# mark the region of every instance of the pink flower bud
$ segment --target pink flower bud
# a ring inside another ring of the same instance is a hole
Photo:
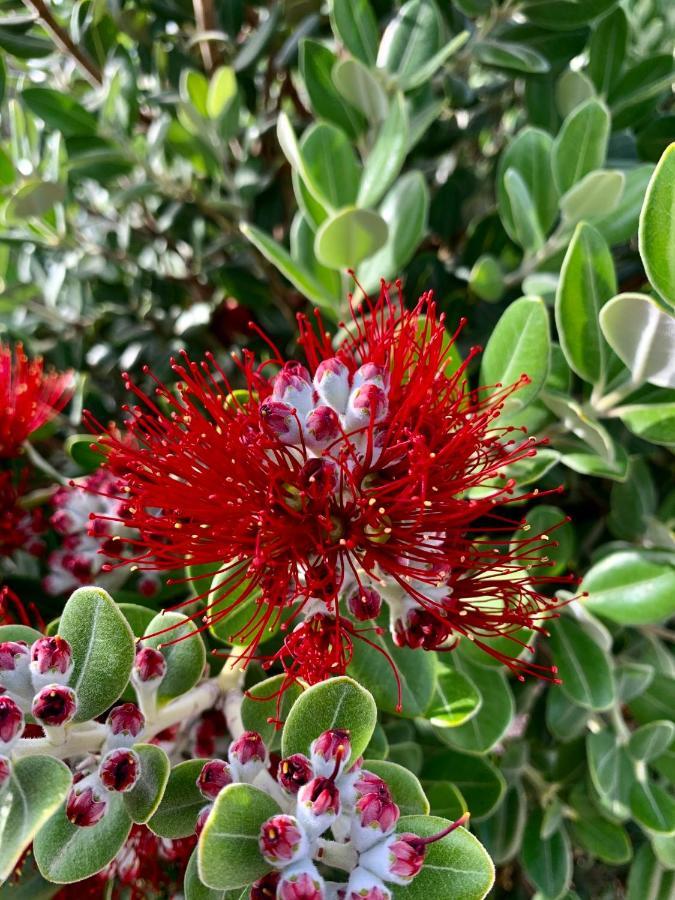
[[[280,401],[296,410],[302,419],[313,405],[313,389],[309,373],[304,366],[296,362],[287,362],[274,380],[272,398],[276,401]]]
[[[387,395],[383,387],[373,382],[367,382],[352,391],[349,399],[348,410],[348,423],[353,427],[370,423],[379,423],[386,417],[388,409],[388,402]]]
[[[321,362],[318,366],[314,376],[314,386],[321,401],[341,414],[345,413],[350,390],[350,380],[349,371],[346,365],[336,358],[331,358]]]
[[[267,751],[261,736],[257,732],[247,731],[229,745],[228,756],[230,764],[233,768],[233,777],[238,781],[250,782],[267,765]]]
[[[319,737],[312,742],[310,749],[310,755],[313,768],[316,775],[337,777],[343,771],[351,755],[351,745],[348,731],[344,730],[333,729],[322,733]]]
[[[9,781],[11,773],[10,764],[10,760],[6,756],[0,755],[0,791],[4,786]]]
[[[276,815],[264,822],[260,830],[259,845],[262,856],[271,865],[277,868],[283,868],[295,862],[308,855],[309,847],[307,837],[295,817],[288,815]]]
[[[355,813],[353,818],[351,835],[353,844],[360,853],[393,832],[400,815],[399,807],[394,803],[387,784],[381,779],[368,773],[372,777],[367,780],[367,791],[360,793],[360,786],[365,785],[363,777],[357,782],[356,791],[360,795],[355,805]]]
[[[300,822],[311,837],[315,837],[326,831],[333,823],[340,812],[340,792],[332,779],[321,777],[315,777],[300,789],[298,793],[297,815]]]
[[[140,775],[140,762],[138,756],[133,750],[119,748],[110,751],[103,758],[99,767],[99,776],[104,787],[110,791],[123,793],[131,790],[137,782]]]
[[[105,792],[100,786],[96,776],[89,776],[71,787],[66,800],[66,816],[71,823],[80,827],[90,827],[96,825],[104,816],[108,807],[108,800]]]
[[[289,444],[300,443],[300,427],[298,414],[293,407],[267,397],[260,406],[260,415],[268,430],[284,443]]]
[[[0,746],[8,746],[14,744],[21,736],[23,732],[25,723],[23,713],[21,709],[17,703],[9,697],[5,696],[0,696]]]
[[[202,808],[199,813],[195,826],[195,834],[198,838],[203,830],[207,820],[213,807],[213,803],[209,803]]]
[[[394,621],[393,628],[393,640],[397,646],[416,649],[421,647],[426,650],[432,650],[436,649],[447,640],[451,632],[450,625],[441,620],[438,614],[424,608],[420,607],[408,610],[405,619],[399,618]]]
[[[142,647],[137,650],[134,665],[134,675],[138,682],[143,683],[158,682],[162,680],[166,672],[166,661],[163,655],[159,650],[149,647]]]
[[[32,697],[33,689],[30,677],[30,652],[27,644],[22,641],[8,641],[0,643],[0,685],[20,696]]]
[[[326,895],[324,882],[317,869],[311,862],[307,861],[290,867],[282,871],[277,888],[277,900],[325,900]]]
[[[127,702],[112,709],[107,718],[106,723],[109,731],[108,746],[122,747],[134,742],[142,732],[145,725],[145,717],[135,703]]]
[[[375,590],[371,588],[362,588],[352,593],[348,599],[347,603],[350,613],[359,621],[367,621],[377,618],[381,611],[382,601],[381,595]]]
[[[58,684],[51,684],[42,688],[34,697],[31,711],[33,716],[43,725],[50,727],[62,726],[70,722],[76,713],[77,705],[76,695],[72,688]]]
[[[218,795],[223,788],[232,783],[233,780],[230,768],[227,762],[219,759],[215,759],[205,763],[197,780],[197,786],[204,797],[209,800],[215,800]]]
[[[385,881],[390,881],[396,884],[404,885],[410,882],[420,871],[424,862],[426,850],[426,845],[423,839],[416,835],[409,833],[391,835],[359,855],[359,864]]]
[[[262,877],[251,885],[250,894],[250,900],[276,900],[277,896],[277,888],[280,876],[278,872],[274,871]]]
[[[151,598],[155,596],[159,593],[161,586],[161,581],[155,574],[145,572],[138,578],[137,586],[138,590],[143,597],[147,598]]]
[[[307,443],[312,447],[324,447],[334,442],[341,434],[339,419],[334,410],[327,406],[318,406],[308,413],[305,420],[305,432]]]
[[[38,689],[48,683],[66,683],[72,670],[72,653],[70,645],[67,641],[59,636],[38,638],[31,647],[31,671],[34,688]]]
[[[352,871],[346,890],[345,900],[391,900],[392,894],[382,880],[361,866],[359,866]]]
[[[302,754],[294,754],[280,761],[277,771],[277,781],[285,790],[292,794],[297,794],[300,788],[308,782],[313,776],[313,772],[311,764],[308,758]]]

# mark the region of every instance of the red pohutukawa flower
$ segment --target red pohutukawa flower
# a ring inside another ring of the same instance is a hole
[[[72,374],[46,371],[42,358],[29,359],[24,352],[22,344],[18,343],[14,348],[0,343],[0,457],[14,457],[19,453],[22,443],[28,436],[47,422],[66,405],[72,392]]]
[[[464,636],[517,670],[551,675],[529,660],[513,659],[495,650],[485,639],[512,634],[516,656],[524,649],[516,634],[523,626],[540,631],[557,604],[538,589],[552,580],[536,574],[544,539],[537,535],[509,544],[510,533],[520,524],[504,517],[502,509],[514,499],[514,481],[504,474],[509,465],[536,454],[536,442],[514,427],[501,427],[498,418],[507,397],[528,380],[524,374],[515,386],[470,389],[466,369],[479,350],[474,347],[460,365],[454,363],[453,343],[429,293],[410,311],[384,285],[378,300],[367,304],[344,330],[342,342],[335,348],[318,315],[316,331],[305,316],[299,316],[300,340],[307,363],[285,362],[274,347],[271,358],[257,366],[250,352],[234,360],[248,388],[237,393],[214,357],[197,364],[184,355],[172,364],[179,382],[175,393],[157,380],[154,400],[123,376],[141,404],[127,409],[126,435],[111,427],[101,439],[107,467],[124,483],[124,524],[140,532],[140,539],[126,539],[117,566],[132,560],[143,569],[172,570],[187,564],[210,567],[220,585],[214,593],[207,587],[207,624],[226,617],[249,600],[256,612],[232,640],[246,646],[244,660],[254,658],[267,631],[280,625],[287,635],[277,656],[289,675],[312,683],[346,671],[356,639],[369,641],[374,619],[386,604],[393,640],[400,646],[450,650]],[[518,493],[520,502],[538,494]]]

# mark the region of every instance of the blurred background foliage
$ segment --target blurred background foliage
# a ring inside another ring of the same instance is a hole
[[[578,571],[591,598],[573,602],[554,627],[549,651],[565,678],[564,689],[515,682],[467,649],[410,672],[408,718],[397,718],[384,682],[369,684],[385,713],[375,751],[420,773],[437,813],[452,816],[466,804],[499,868],[494,897],[670,899],[674,887],[675,661],[666,621],[675,611],[673,449],[675,442],[675,390],[667,364],[638,365],[639,337],[652,327],[667,343],[647,346],[650,361],[673,352],[675,281],[653,254],[675,237],[659,210],[672,201],[675,167],[664,151],[675,139],[673,35],[675,6],[670,0],[417,0],[289,0],[267,3],[221,0],[9,2],[0,2],[0,334],[82,374],[66,430],[78,432],[83,405],[103,419],[119,418],[123,369],[140,376],[144,364],[170,380],[169,357],[186,346],[195,357],[209,348],[226,361],[229,349],[265,347],[248,326],[255,321],[285,352],[295,353],[295,312],[316,305],[333,328],[345,313],[352,268],[367,291],[378,290],[379,278],[402,278],[409,300],[432,288],[451,325],[466,316],[459,349],[484,345],[481,380],[489,385],[530,373],[533,385],[504,416],[551,440],[549,448],[514,473],[522,484],[565,485],[557,503],[527,513],[531,527],[548,528],[570,514],[551,552],[551,572]],[[50,459],[66,475],[81,475],[92,464],[85,452],[65,457],[57,446]],[[452,693],[475,698],[465,715],[453,713]],[[637,226],[651,178],[651,210]],[[360,662],[364,684],[372,667]]]

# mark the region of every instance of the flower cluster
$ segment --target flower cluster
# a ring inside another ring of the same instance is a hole
[[[46,529],[46,522],[44,514],[40,508],[26,509],[21,505],[26,486],[26,473],[22,472],[17,479],[11,471],[0,471],[0,557],[9,556],[19,549],[36,556],[41,555],[45,547],[42,534]]]
[[[177,394],[157,381],[156,401],[124,377],[141,404],[130,409],[125,435],[111,427],[99,441],[109,470],[121,480],[122,522],[138,530],[140,537],[123,539],[127,552],[109,550],[122,566],[130,555],[141,568],[167,571],[188,564],[212,569],[202,596],[208,597],[206,625],[225,617],[249,600],[255,612],[231,640],[246,646],[245,660],[257,655],[259,642],[280,623],[287,636],[277,656],[291,679],[300,677],[311,684],[347,670],[355,639],[368,640],[386,603],[391,633],[396,645],[429,650],[450,649],[464,636],[516,669],[546,674],[536,664],[499,653],[485,640],[527,627],[540,631],[557,604],[538,590],[553,579],[536,573],[543,537],[536,534],[509,546],[507,533],[519,524],[504,517],[503,508],[513,499],[515,486],[506,467],[537,452],[534,440],[497,421],[505,400],[527,377],[511,387],[470,390],[466,368],[478,349],[456,364],[454,344],[430,294],[409,311],[383,287],[381,297],[353,319],[336,350],[320,322],[317,333],[301,315],[299,332],[308,365],[284,361],[275,349],[272,358],[257,366],[249,354],[235,360],[248,390],[235,392],[227,375],[213,359],[197,365],[185,356],[173,366],[179,381]],[[515,657],[524,649],[514,636]],[[213,575],[219,588],[210,594]]]
[[[250,898],[276,897],[280,900],[324,900],[330,896],[350,900],[390,900],[392,894],[388,884],[407,885],[422,870],[427,844],[442,837],[464,823],[469,816],[464,816],[439,835],[425,839],[410,833],[395,834],[400,812],[385,781],[377,775],[362,768],[360,759],[349,768],[351,749],[348,731],[330,730],[320,735],[311,745],[309,758],[298,753],[280,762],[276,778],[288,798],[288,811],[271,817],[261,825],[259,840],[260,853],[273,870],[253,886]],[[317,862],[346,868],[350,876],[345,884],[327,882],[318,870]],[[329,842],[325,837],[330,830],[335,841]]]

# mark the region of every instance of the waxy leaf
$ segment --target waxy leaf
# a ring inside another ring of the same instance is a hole
[[[673,220],[673,209],[675,205],[675,143],[670,145],[663,155],[654,172],[647,189],[641,214],[639,232],[640,252],[649,280],[665,300],[675,306],[675,224]]]
[[[603,166],[606,156],[610,125],[610,117],[608,109],[602,101],[595,99],[590,99],[572,112],[564,122],[553,148],[553,167],[559,191],[563,194],[590,172]]]
[[[623,293],[610,300],[600,312],[599,320],[605,339],[631,372],[636,386],[646,382],[662,387],[675,387],[675,316],[665,311],[650,297],[634,293]]]
[[[545,838],[542,833],[542,814],[538,810],[530,814],[523,837],[522,859],[525,870],[530,881],[547,897],[556,898],[561,897],[569,886],[572,875],[572,856],[568,836],[562,827]]]
[[[429,814],[429,804],[418,778],[406,768],[393,762],[373,759],[364,759],[363,768],[377,775],[385,781],[390,789],[394,801],[399,807],[402,815]]]
[[[160,747],[150,744],[136,744],[133,748],[140,760],[140,770],[139,779],[131,790],[123,794],[124,801],[127,811],[135,823],[146,823],[157,809],[162,798],[169,778],[171,766],[167,755]]]
[[[166,672],[159,686],[157,695],[159,704],[166,703],[190,690],[201,678],[206,662],[206,653],[204,643],[195,623],[182,614],[173,612],[161,612],[147,625],[146,634],[155,636],[143,638],[142,645],[161,650],[167,665]]]
[[[148,827],[159,836],[172,839],[186,837],[193,835],[199,813],[207,803],[197,786],[197,781],[206,759],[191,759],[178,764],[171,771],[160,804],[148,822]]]
[[[551,634],[550,643],[555,663],[558,668],[558,674],[562,681],[561,689],[574,702],[585,708],[600,710],[609,708],[614,700],[615,692],[611,661],[606,653],[589,635],[580,624],[568,616],[564,616],[554,622],[548,623]]]
[[[376,62],[379,33],[376,20],[369,0],[331,0],[331,21],[335,32],[353,56],[370,66]]]
[[[623,625],[646,625],[664,620],[675,613],[675,572],[671,566],[657,562],[638,550],[627,550],[608,555],[589,569],[580,588],[590,594],[584,603],[594,613]]]

